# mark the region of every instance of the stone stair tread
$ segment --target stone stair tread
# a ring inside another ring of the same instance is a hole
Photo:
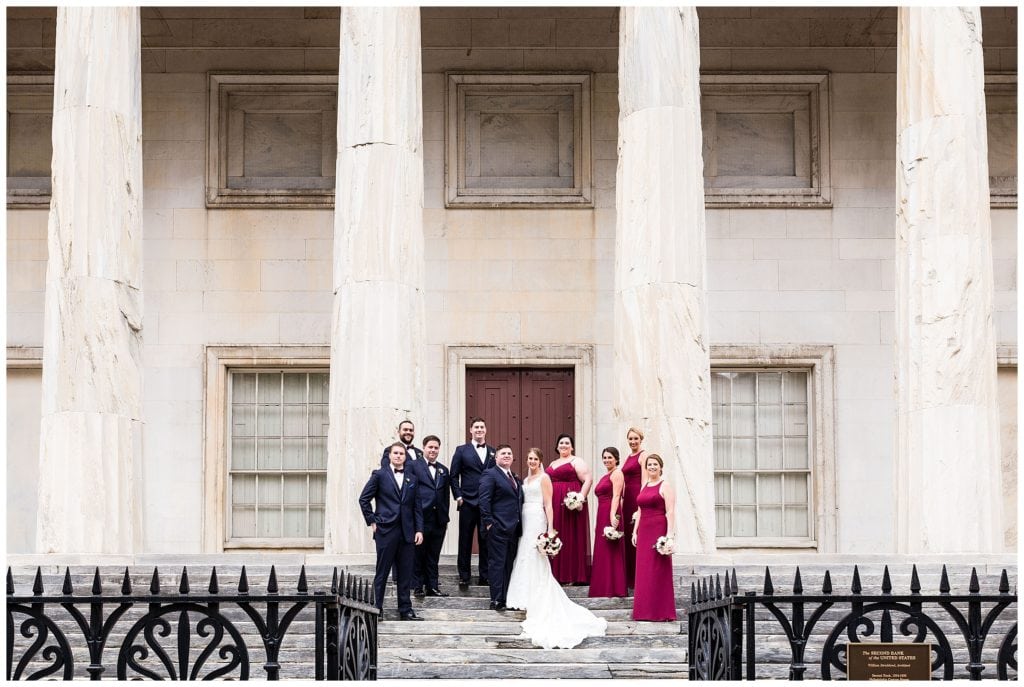
[[[608,664],[592,664],[558,663],[509,665],[504,663],[490,664],[483,663],[473,664],[471,673],[467,674],[455,664],[418,664],[410,663],[383,665],[378,670],[378,679],[416,678],[425,679],[437,678],[444,679],[498,679],[502,678],[523,679],[548,679],[552,678],[581,679],[663,678],[668,679],[685,679],[688,673],[686,663],[676,662],[659,664],[630,663]]]
[[[548,649],[534,647],[529,649],[507,649],[493,648],[483,652],[437,651],[430,649],[378,649],[378,660],[380,664],[411,663],[442,664],[447,663],[474,665],[478,663],[490,664],[503,663],[519,664],[563,663],[570,659],[575,663],[617,663],[637,658],[637,651],[633,648],[604,647],[596,648]],[[655,663],[677,661],[686,655],[680,656],[679,648],[650,648],[644,652],[644,662]]]

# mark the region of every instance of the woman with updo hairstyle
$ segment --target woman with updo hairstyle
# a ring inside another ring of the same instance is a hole
[[[623,499],[623,521],[626,533],[625,558],[627,587],[635,588],[636,549],[628,535],[632,530],[633,517],[637,511],[637,499],[644,481],[641,459],[645,453],[641,446],[645,434],[637,427],[630,427],[627,432],[627,442],[630,448],[630,454],[624,462],[621,469],[624,480]]]
[[[608,526],[622,534],[624,524],[621,513],[621,498],[623,490],[623,477],[618,465],[620,459],[618,449],[614,447],[607,447],[602,452],[602,461],[606,470],[594,489],[598,502],[593,551],[593,563],[589,593],[589,597],[623,597],[627,595],[625,569],[625,548],[627,537],[611,540],[605,537],[604,532]]]
[[[659,537],[666,536],[674,539],[674,508],[675,498],[673,488],[663,479],[663,460],[656,454],[650,454],[643,460],[647,479],[638,497],[638,516],[632,531],[632,538],[637,550],[636,573],[638,583],[634,591],[633,620],[660,621],[673,621],[677,620],[672,563],[672,556],[660,553],[654,548]]]
[[[574,445],[571,435],[562,434],[557,438],[556,447],[559,457],[548,466],[546,471],[551,480],[553,489],[552,502],[554,510],[554,527],[563,543],[561,551],[551,559],[552,573],[561,584],[585,585],[589,583],[591,569],[588,561],[589,547],[589,514],[587,500],[592,484],[591,471],[586,462],[574,456]],[[565,506],[563,501],[569,492],[579,492],[583,501],[582,510],[571,510]]]

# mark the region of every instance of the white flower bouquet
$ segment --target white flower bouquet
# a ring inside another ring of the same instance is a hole
[[[568,509],[574,511],[582,511],[585,502],[580,493],[575,491],[569,491],[563,500],[563,505]]]
[[[555,531],[550,537],[545,531],[537,537],[537,549],[543,554],[549,557],[554,557],[561,549],[563,544]]]
[[[674,540],[670,537],[666,536],[662,536],[657,539],[653,548],[661,555],[670,556],[674,551]]]
[[[603,534],[604,538],[610,541],[616,541],[620,539],[624,536],[623,532],[619,530],[612,526],[606,526],[603,530]]]

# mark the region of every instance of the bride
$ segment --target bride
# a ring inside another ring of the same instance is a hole
[[[522,513],[522,533],[514,563],[506,601],[508,607],[527,610],[526,620],[522,623],[523,636],[530,638],[533,645],[546,648],[572,648],[589,636],[604,636],[608,624],[605,619],[596,616],[587,609],[572,602],[567,596],[552,574],[549,560],[536,546],[538,536],[546,531],[552,536],[552,483],[543,469],[543,455],[538,448],[530,448],[527,457],[529,474],[523,482],[525,500]]]

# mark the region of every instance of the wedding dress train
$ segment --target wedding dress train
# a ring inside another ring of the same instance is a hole
[[[536,547],[537,537],[548,529],[539,476],[523,482],[525,500],[522,515],[523,531],[514,563],[506,601],[508,607],[527,610],[526,620],[522,624],[523,636],[529,638],[534,645],[545,648],[572,648],[589,636],[605,636],[607,621],[569,599],[552,574],[549,561]]]

